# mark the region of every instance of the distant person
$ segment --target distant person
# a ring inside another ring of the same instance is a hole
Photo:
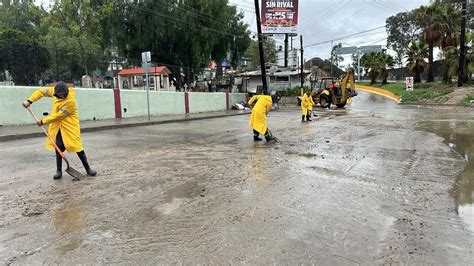
[[[23,102],[23,106],[26,108],[43,97],[52,97],[52,113],[38,122],[38,126],[49,125],[48,132],[55,141],[61,151],[76,152],[89,176],[94,176],[98,173],[90,167],[86,155],[84,151],[80,134],[80,126],[77,108],[77,103],[75,99],[75,92],[73,88],[69,88],[64,82],[59,82],[53,87],[42,87],[34,92],[27,100]],[[56,150],[56,161],[57,171],[53,178],[58,179],[62,179],[62,158]],[[46,143],[46,148],[51,151],[53,147],[52,143],[47,138]]]
[[[281,101],[281,94],[278,92],[276,92],[274,96],[273,95],[272,100],[275,106],[275,109],[278,110],[280,109],[279,104],[280,99]]]
[[[305,117],[306,119],[306,121],[313,121],[309,118],[311,117],[312,110],[314,103],[311,95],[311,91],[309,88],[304,95],[303,95],[301,103],[302,115],[302,122],[305,122]]]

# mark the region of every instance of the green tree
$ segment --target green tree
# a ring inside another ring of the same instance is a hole
[[[425,58],[427,58],[429,51],[428,53],[428,48],[425,43],[420,42],[416,42],[411,45],[409,50],[407,54],[407,59],[408,61],[407,68],[414,73],[415,77],[414,78],[414,82],[416,83],[420,83],[421,81],[421,74],[424,70],[427,64],[425,60]]]
[[[365,68],[366,72],[369,73],[370,78],[371,80],[371,84],[375,84],[376,83],[376,79],[379,75],[379,64],[380,66],[379,56],[377,52],[371,52],[363,55],[361,59],[361,66]]]
[[[152,61],[168,65],[176,78],[181,76],[181,71],[185,72],[186,82],[192,81],[197,73],[208,66],[210,59],[220,63],[225,58],[230,59],[231,64],[236,65],[246,50],[249,43],[247,26],[243,21],[243,16],[234,6],[230,6],[227,0],[171,0],[114,1],[111,1],[106,15],[101,24],[108,27],[104,32],[103,43],[115,46],[121,55],[130,59],[129,62],[134,66],[141,62],[132,60],[140,58],[140,53],[148,50],[152,52]]]
[[[51,11],[51,26],[46,38],[46,42],[60,48],[66,49],[70,51],[77,51],[82,67],[78,69],[80,73],[75,73],[75,79],[82,73],[89,75],[89,68],[92,64],[98,66],[97,63],[104,59],[93,55],[101,54],[103,50],[100,45],[101,29],[99,25],[98,13],[96,8],[91,8],[92,0],[71,0],[69,1],[61,1],[56,3]],[[67,55],[73,57],[72,53]]]
[[[344,61],[344,58],[336,52],[337,50],[338,49],[342,47],[342,43],[338,43],[338,44],[332,47],[331,52],[331,62],[338,67],[339,67],[339,64]]]
[[[18,85],[36,85],[43,73],[49,67],[49,60],[48,51],[40,46],[35,40],[19,30],[6,30],[0,32],[0,59],[0,71],[8,70],[12,76],[14,82]]]
[[[387,47],[395,51],[397,55],[396,58],[396,63],[400,66],[402,66],[404,58],[411,43],[419,40],[420,26],[416,22],[416,18],[414,12],[402,12],[390,17],[386,21],[386,30],[388,34],[387,43]]]
[[[42,18],[48,13],[39,7],[35,5],[33,0],[25,0],[21,1],[17,0],[3,0],[0,6],[0,31],[5,30],[12,29],[20,31],[26,34],[30,37],[37,37],[44,33],[40,27]]]
[[[259,52],[258,41],[252,40],[251,40],[248,48],[244,56],[250,58],[252,67],[252,69],[256,69],[256,68],[260,67],[260,61]],[[276,44],[274,40],[270,38],[265,38],[264,41],[264,45],[265,59],[266,63],[272,63],[276,62],[277,55],[277,51]]]
[[[387,84],[388,73],[389,75],[388,69],[391,68],[395,65],[395,61],[393,57],[385,52],[387,51],[385,50],[382,51],[377,53],[377,57],[378,63],[379,72],[383,80],[382,79],[382,84]]]
[[[443,82],[447,83],[451,83],[451,79],[453,75],[451,71],[454,64],[458,66],[458,62],[455,61],[459,59],[459,56],[454,55],[452,51],[457,50],[458,41],[457,34],[460,30],[459,16],[461,15],[460,10],[457,6],[449,4],[444,4],[441,6],[440,21],[440,32],[441,36],[439,45],[438,46],[442,49],[443,63],[442,67],[443,71]]]
[[[414,11],[416,16],[417,24],[422,28],[421,41],[428,45],[428,65],[427,82],[434,82],[433,59],[434,49],[439,43],[441,41],[442,35],[441,33],[443,28],[441,21],[442,16],[441,7],[442,4],[438,1],[437,1],[432,4],[428,6],[422,6]]]

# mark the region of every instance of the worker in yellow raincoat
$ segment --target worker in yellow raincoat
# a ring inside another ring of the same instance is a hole
[[[38,122],[38,126],[45,125],[49,125],[48,130],[51,137],[56,140],[57,145],[61,151],[76,152],[89,176],[94,176],[98,173],[89,166],[86,155],[84,151],[80,134],[80,126],[76,100],[75,99],[75,92],[73,88],[69,88],[64,82],[59,82],[53,87],[42,87],[34,92],[22,105],[26,108],[43,97],[52,97],[52,111],[50,115]],[[56,150],[56,160],[57,170],[54,179],[60,179],[62,176],[62,159],[59,153]],[[52,143],[46,138],[46,148],[51,151],[53,147]]]
[[[305,116],[307,121],[313,121],[310,119],[314,102],[311,95],[311,90],[307,90],[305,94],[303,96],[301,101],[302,117],[302,122],[305,122]]]
[[[253,98],[253,100],[257,99],[252,111],[249,121],[249,124],[253,130],[254,134],[254,141],[259,141],[263,140],[259,137],[260,133],[264,135],[267,142],[273,141],[275,139],[269,131],[267,124],[267,115],[270,110],[272,106],[272,100],[270,95],[255,95],[249,102],[249,106]]]

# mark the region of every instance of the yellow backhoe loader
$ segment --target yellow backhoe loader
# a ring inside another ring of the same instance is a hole
[[[344,76],[340,82],[335,82],[333,78],[322,78],[320,82],[320,87],[313,96],[314,101],[320,103],[321,108],[330,108],[331,104],[333,104],[340,108],[344,107],[346,104],[350,104],[352,100],[351,99],[352,97],[357,96],[357,92],[355,90],[355,85],[354,80],[353,69],[349,68],[346,75]]]

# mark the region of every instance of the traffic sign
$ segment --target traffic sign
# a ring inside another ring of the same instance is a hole
[[[145,52],[144,52],[140,55],[142,55],[142,63],[147,63],[151,61],[151,52],[149,51]]]
[[[369,46],[363,46],[359,47],[359,52],[363,54],[366,53],[374,52],[378,52],[382,51],[382,46],[380,45],[371,45]]]
[[[335,52],[335,53],[339,55],[348,54],[353,54],[357,53],[357,47],[340,47],[342,48],[337,48]]]

